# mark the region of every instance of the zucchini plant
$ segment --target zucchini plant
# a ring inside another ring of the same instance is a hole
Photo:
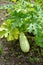
[[[34,2],[35,3],[23,0],[21,1],[22,0],[18,1],[13,5],[9,7],[10,6],[5,6],[8,8],[5,8],[3,5],[3,9],[4,8],[8,10],[7,11],[9,15],[3,22],[1,26],[0,27],[0,38],[6,37],[8,41],[14,40],[15,38],[15,40],[19,38],[20,42],[20,46],[22,51],[24,52],[28,52],[30,48],[30,46],[24,33],[27,32],[29,32],[31,34],[32,33],[33,34],[35,39],[35,43],[39,46],[43,48],[43,15],[42,10],[40,6],[39,4],[38,6],[38,4]]]

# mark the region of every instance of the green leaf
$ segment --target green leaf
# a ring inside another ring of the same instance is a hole
[[[36,39],[36,44],[41,47],[43,48],[43,30],[42,33],[39,29],[38,32],[35,39]]]
[[[16,39],[18,39],[19,34],[19,30],[16,28],[11,31],[9,33],[7,37],[7,40],[10,41]]]
[[[3,38],[6,32],[5,30],[1,31],[0,32],[0,38]]]

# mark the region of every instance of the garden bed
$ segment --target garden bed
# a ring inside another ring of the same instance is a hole
[[[28,40],[34,42],[31,44],[30,45],[31,47],[29,52],[28,53],[24,53],[22,52],[19,44],[19,40],[16,40],[8,42],[5,38],[2,39],[0,39],[0,44],[2,45],[3,51],[1,56],[0,54],[0,65],[43,65],[43,48],[41,48],[38,46],[36,46],[35,42],[33,40],[33,39]],[[5,16],[6,12],[5,10],[2,11],[1,9],[0,16],[0,23],[2,23],[5,17],[4,14]],[[4,4],[6,4],[10,2],[6,2],[0,1],[1,5]]]

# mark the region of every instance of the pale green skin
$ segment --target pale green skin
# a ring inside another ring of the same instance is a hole
[[[24,33],[20,33],[20,46],[22,51],[25,52],[29,52],[30,48],[30,47],[29,43]]]

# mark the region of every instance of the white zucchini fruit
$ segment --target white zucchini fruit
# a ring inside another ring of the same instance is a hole
[[[29,42],[28,41],[24,33],[22,32],[21,31],[19,39],[20,41],[20,47],[23,52],[29,52],[30,48]]]

